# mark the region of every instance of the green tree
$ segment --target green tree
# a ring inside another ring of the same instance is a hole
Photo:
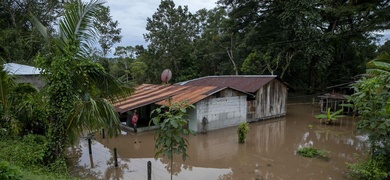
[[[144,35],[145,40],[150,43],[148,46],[148,59],[145,59],[145,63],[150,67],[148,73],[155,82],[159,81],[161,72],[165,69],[171,69],[174,74],[172,81],[175,82],[191,78],[196,77],[196,73],[193,68],[195,63],[191,54],[194,50],[193,39],[197,36],[196,19],[188,10],[188,6],[178,6],[176,9],[173,0],[162,0],[157,10],[153,15],[152,18],[147,18],[146,30],[150,31]]]
[[[387,40],[383,45],[379,47],[378,52],[379,53],[381,54],[386,53],[390,53],[390,40]]]
[[[235,45],[236,41],[235,36],[232,36],[232,33],[225,30],[226,27],[230,26],[230,22],[227,16],[227,13],[225,9],[218,7],[210,10],[202,9],[196,12],[195,16],[196,16],[198,22],[197,27],[199,34],[194,41],[195,47],[194,55],[196,59],[196,69],[199,75],[198,76],[216,75],[233,74],[237,74],[239,65],[240,64],[236,63],[239,58],[237,58],[237,53],[232,45],[233,44]]]
[[[106,129],[109,136],[119,135],[120,131],[118,116],[110,102],[120,99],[122,95],[128,92],[128,89],[121,86],[119,82],[107,73],[101,65],[88,59],[90,50],[97,41],[98,33],[93,24],[97,13],[103,4],[101,1],[95,0],[85,3],[80,0],[72,0],[65,3],[65,14],[59,22],[58,33],[56,36],[50,36],[46,28],[35,18],[31,18],[34,24],[46,41],[50,53],[37,56],[36,61],[38,67],[42,69],[42,75],[46,78],[47,84],[42,91],[48,100],[49,108],[49,130],[47,135],[49,139],[48,147],[49,151],[45,159],[48,164],[58,159],[63,159],[65,154],[65,147],[67,143],[72,143],[74,139],[77,135],[86,131],[90,132],[102,128]]]
[[[110,51],[110,50],[115,43],[119,43],[121,41],[121,37],[120,32],[121,34],[121,28],[118,28],[119,23],[118,22],[113,20],[110,14],[110,8],[105,6],[104,6],[98,10],[97,15],[97,21],[94,22],[94,25],[98,31],[100,35],[98,42],[99,42],[102,52],[101,54],[104,58]]]
[[[188,156],[186,152],[188,145],[189,145],[188,140],[183,137],[191,134],[195,135],[195,132],[185,127],[188,125],[188,114],[187,110],[195,107],[192,105],[188,105],[186,101],[179,103],[172,103],[169,99],[169,103],[168,107],[162,106],[152,111],[151,114],[152,118],[149,125],[153,124],[159,128],[155,132],[155,159],[160,155],[166,156],[170,159],[171,163],[171,180],[172,178],[172,172],[173,158],[174,154],[181,154],[184,162]]]
[[[49,26],[55,23],[56,18],[62,13],[62,4],[60,0],[42,0],[38,1],[34,0],[0,0],[0,58],[6,62],[14,62],[33,65],[33,60],[36,54],[44,45],[44,40],[40,38],[38,33],[31,27],[31,23],[29,19],[29,13],[33,13],[45,26]],[[54,28],[49,28],[50,33],[54,31]]]
[[[372,32],[389,28],[388,24],[389,20],[384,13],[390,9],[389,1],[342,1],[308,0],[298,1],[294,0],[280,1],[242,1],[220,0],[218,4],[225,8],[232,23],[230,27],[239,37],[235,46],[236,51],[235,55],[236,59],[246,59],[253,52],[271,55],[271,67],[276,67],[274,73],[285,79],[293,86],[298,86],[298,88],[307,89],[311,92],[326,85],[349,81],[350,77],[364,72],[364,65],[368,60],[373,58],[376,46],[372,43],[375,38]],[[242,66],[239,61],[238,67]],[[263,60],[259,57],[258,61]]]

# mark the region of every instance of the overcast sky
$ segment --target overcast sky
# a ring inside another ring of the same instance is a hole
[[[113,19],[119,21],[119,26],[122,30],[121,34],[122,36],[122,41],[116,46],[129,46],[142,45],[146,46],[143,34],[147,33],[146,28],[146,18],[151,17],[156,12],[161,0],[106,0],[106,5],[110,7],[110,12]],[[194,13],[198,10],[203,8],[210,9],[216,7],[217,0],[174,0],[176,7],[180,5],[182,6],[187,5],[189,10]],[[113,49],[111,53],[113,53]]]

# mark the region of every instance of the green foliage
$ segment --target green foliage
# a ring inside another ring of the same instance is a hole
[[[30,135],[32,134],[19,138],[14,138],[14,139],[3,137],[0,141],[0,159],[0,179],[6,179],[2,177],[3,173],[1,171],[5,169],[2,168],[11,169],[12,174],[16,172],[15,177],[22,177],[19,179],[30,180],[42,180],[71,179],[68,173],[65,161],[61,161],[59,160],[53,163],[48,166],[44,166],[43,159],[46,150],[47,140],[44,136],[38,135]]]
[[[149,42],[148,49],[148,54],[150,57],[145,62],[149,68],[147,73],[154,82],[159,82],[161,72],[165,69],[171,69],[175,74],[172,79],[172,82],[177,82],[193,78],[196,74],[193,68],[195,64],[194,58],[192,54],[194,51],[194,43],[193,39],[195,39],[197,34],[196,21],[195,17],[189,11],[187,6],[178,6],[177,8],[172,0],[162,0],[157,10],[153,15],[152,18],[147,18],[146,30],[149,32],[144,35],[145,41]]]
[[[239,142],[240,143],[245,143],[247,134],[250,128],[249,127],[249,123],[245,122],[243,122],[239,124],[237,131]]]
[[[322,158],[326,157],[326,156],[328,152],[324,150],[320,150],[312,147],[306,147],[298,149],[297,153],[302,156],[305,157],[312,158],[320,156],[318,157],[324,157]]]
[[[338,115],[341,114],[343,111],[343,109],[341,109],[335,112],[331,113],[330,108],[327,109],[327,114],[325,114],[315,115],[314,117],[318,119],[325,119],[327,120],[327,124],[328,124],[338,119],[338,118],[345,117],[345,115]]]
[[[35,14],[44,25],[54,24],[57,17],[61,14],[63,2],[56,0],[44,0],[40,1],[30,0],[25,0],[21,1],[17,0],[6,0],[0,2],[0,58],[6,62],[13,62],[32,65],[34,57],[38,51],[40,51],[44,45],[44,39],[40,38],[31,26],[29,19],[29,13]],[[50,27],[50,31],[54,30]]]
[[[96,21],[94,21],[94,25],[99,33],[100,35],[98,42],[99,42],[101,49],[103,58],[104,57],[110,52],[110,50],[115,43],[119,43],[121,40],[120,32],[121,34],[121,28],[118,28],[118,21],[114,21],[111,16],[110,13],[110,7],[108,7],[102,6],[104,7],[100,8],[96,14]]]
[[[110,103],[115,102],[131,92],[129,88],[125,87],[118,81],[105,71],[105,69],[98,63],[92,61],[89,55],[97,40],[98,36],[98,31],[93,22],[102,6],[103,2],[98,0],[93,0],[87,3],[80,0],[72,0],[65,3],[65,11],[64,16],[59,20],[58,36],[51,36],[48,32],[46,27],[34,17],[30,19],[47,43],[47,47],[51,52],[37,56],[36,61],[38,67],[42,69],[42,74],[46,79],[47,84],[42,91],[47,99],[49,104],[48,111],[49,129],[47,134],[48,138],[48,151],[44,161],[47,163],[53,163],[64,158],[65,154],[65,147],[69,142],[72,143],[76,134],[84,131],[88,131],[99,129],[104,127],[107,131],[109,135],[118,135],[120,131],[118,116]]]
[[[150,116],[158,115],[151,119],[149,124],[153,123],[155,126],[159,127],[155,134],[156,134],[155,138],[156,142],[155,147],[156,150],[155,155],[156,159],[159,155],[168,156],[169,160],[173,158],[173,154],[181,154],[184,161],[188,156],[186,153],[186,150],[188,146],[188,141],[182,136],[186,136],[190,134],[194,134],[195,132],[185,127],[188,125],[187,109],[195,107],[192,105],[188,105],[186,100],[185,102],[179,103],[175,103],[171,104],[167,107],[163,106],[152,111]]]
[[[390,113],[389,109],[390,95],[390,70],[389,68],[390,56],[386,55],[382,55],[367,63],[368,70],[367,68],[368,77],[364,78],[353,84],[355,92],[350,98],[359,114],[360,118],[357,124],[357,130],[369,136],[368,142],[370,146],[369,156],[368,156],[367,160],[354,165],[350,165],[351,174],[355,177],[360,177],[364,179],[383,179],[389,175],[384,172],[390,172]]]
[[[356,179],[360,179],[369,180],[373,179],[378,180],[382,180],[386,179],[390,176],[386,162],[386,161],[387,160],[382,157],[377,157],[373,158],[369,158],[365,160],[355,164],[348,164],[348,168],[350,172],[348,174],[349,177]]]
[[[5,180],[19,180],[23,179],[21,174],[20,169],[14,166],[13,166],[7,162],[3,161],[0,161],[0,179]]]
[[[47,140],[44,136],[38,135],[32,135],[30,134],[23,137],[20,141],[16,140],[9,140],[0,142],[0,146],[2,150],[0,154],[0,159],[7,160],[5,161],[11,162],[15,165],[23,167],[32,166],[39,166],[44,164],[44,158],[46,151],[46,146]]]
[[[368,62],[367,65],[367,73],[372,74],[378,75],[382,74],[386,76],[390,76],[390,54],[386,53],[376,57],[375,59]]]
[[[38,93],[38,89],[30,84],[22,83],[18,83],[12,90],[8,97],[9,101],[12,105],[9,109],[10,113],[12,113],[15,118],[14,121],[18,123],[18,131],[14,134],[24,135],[28,133],[41,134],[41,135],[45,134],[47,127],[47,112],[45,98],[42,98],[41,94]]]
[[[181,154],[183,161],[185,161],[188,156],[186,152],[187,148],[189,144],[187,139],[183,136],[187,136],[190,134],[195,135],[194,131],[188,128],[188,116],[187,112],[189,108],[194,108],[194,105],[189,105],[186,101],[179,103],[172,103],[169,99],[169,103],[168,107],[162,106],[156,109],[151,112],[151,116],[153,117],[149,123],[149,125],[153,124],[159,128],[155,132],[155,153],[154,157],[156,158],[160,155],[167,156],[171,161],[171,169],[172,171],[173,160],[174,154]],[[172,178],[172,172],[171,173],[171,180]]]

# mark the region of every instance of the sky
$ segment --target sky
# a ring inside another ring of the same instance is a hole
[[[129,46],[142,45],[146,46],[147,44],[144,39],[143,34],[147,33],[146,29],[145,29],[147,21],[145,20],[150,17],[156,12],[161,0],[107,0],[105,5],[110,7],[110,13],[113,19],[119,21],[119,26],[122,30],[121,32],[122,38],[121,42],[115,45],[118,46]],[[202,8],[211,9],[217,6],[216,4],[217,0],[174,0],[175,7],[187,5],[190,12],[194,13]],[[111,53],[113,53],[113,49]]]

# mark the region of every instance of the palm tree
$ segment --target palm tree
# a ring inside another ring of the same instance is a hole
[[[96,13],[102,6],[103,2],[98,0],[92,0],[86,4],[80,0],[70,0],[65,3],[65,11],[64,15],[60,21],[56,34],[52,36],[48,34],[47,30],[36,18],[32,16],[31,20],[48,44],[47,48],[49,53],[36,57],[37,66],[42,69],[42,75],[47,79],[47,84],[42,91],[48,99],[50,108],[49,111],[50,129],[48,133],[49,143],[49,155],[46,160],[52,162],[59,158],[64,158],[65,143],[72,143],[79,134],[88,131],[93,131],[99,129],[104,128],[109,136],[119,135],[120,131],[118,115],[113,107],[110,103],[120,99],[124,96],[130,94],[130,88],[125,87],[108,73],[104,69],[101,65],[89,59],[88,53],[94,46],[97,41],[98,34],[93,24]]]

